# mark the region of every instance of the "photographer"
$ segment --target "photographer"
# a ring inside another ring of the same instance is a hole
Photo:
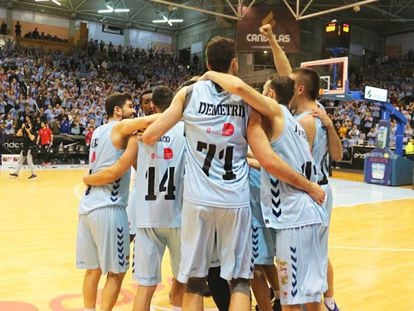
[[[25,119],[20,128],[17,132],[16,136],[23,137],[23,147],[20,153],[20,158],[16,170],[12,173],[10,173],[11,176],[18,177],[19,172],[21,169],[27,157],[27,163],[31,171],[31,174],[28,179],[32,179],[37,177],[34,170],[32,154],[32,150],[35,145],[35,135],[33,134],[32,123],[29,117],[26,115]]]

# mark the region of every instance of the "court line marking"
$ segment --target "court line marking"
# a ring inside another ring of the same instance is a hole
[[[366,247],[352,246],[348,246],[332,245],[334,246],[329,246],[329,248],[339,249],[356,250],[370,251],[383,252],[414,252],[414,248],[392,248],[372,247]]]
[[[78,184],[74,187],[74,195],[79,199],[81,199],[83,195],[84,194],[80,194],[79,190],[80,186],[83,186],[84,185],[82,182]]]
[[[401,197],[393,199],[388,199],[372,201],[366,201],[354,203],[346,204],[342,204],[340,205],[332,207],[335,208],[345,208],[354,207],[359,205],[368,204],[376,204],[384,202],[388,202],[400,200],[408,200],[406,199],[413,200],[414,198],[414,197]],[[334,199],[335,201],[335,198]]]

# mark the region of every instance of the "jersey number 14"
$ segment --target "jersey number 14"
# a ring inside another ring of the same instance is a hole
[[[159,192],[167,192],[165,196],[165,200],[175,200],[176,196],[175,197],[175,192],[176,188],[174,184],[175,167],[169,167],[165,172],[162,178],[158,187]],[[149,167],[146,175],[148,182],[148,189],[147,194],[145,197],[145,201],[151,201],[156,200],[155,187],[155,167]]]

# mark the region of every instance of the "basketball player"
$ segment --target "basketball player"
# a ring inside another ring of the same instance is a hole
[[[83,284],[83,293],[85,310],[95,310],[98,283],[102,274],[107,274],[106,282],[102,293],[101,306],[102,310],[111,310],[116,302],[121,286],[122,281],[129,264],[129,247],[128,224],[125,208],[126,207],[129,188],[129,174],[128,172],[114,182],[100,187],[90,186],[81,200],[78,211],[79,217],[77,240],[77,268],[86,269]],[[125,93],[115,93],[106,99],[105,108],[110,121],[96,129],[92,137],[89,159],[90,173],[94,173],[105,167],[113,164],[122,154],[126,146],[129,133],[146,128],[150,123],[156,119],[156,115],[142,118],[128,119],[135,113],[131,96]],[[127,143],[133,145],[132,139]]]
[[[263,216],[267,226],[276,229],[276,250],[282,310],[301,310],[301,304],[305,304],[308,311],[319,310],[321,295],[326,289],[327,253],[327,246],[322,244],[326,241],[323,237],[327,223],[326,211],[307,194],[291,186],[282,180],[275,178],[273,172],[275,168],[274,160],[275,152],[288,164],[311,181],[315,182],[317,177],[305,132],[292,116],[286,107],[277,103],[288,103],[293,96],[294,82],[286,76],[275,76],[264,85],[263,96],[238,79],[229,75],[217,73],[209,73],[208,77],[230,92],[234,92],[248,102],[252,101],[264,105],[272,104],[278,107],[278,113],[271,119],[263,117],[257,112],[253,112],[249,125],[248,137],[250,146],[254,155],[264,169],[261,172],[261,201]],[[267,96],[272,94],[277,98],[278,102]],[[261,142],[271,141],[265,145]]]
[[[157,284],[161,282],[161,267],[163,255],[167,245],[169,250],[174,278],[170,294],[170,298],[175,310],[179,310],[181,306],[183,287],[176,279],[180,262],[180,234],[182,199],[182,186],[179,181],[182,179],[184,166],[183,161],[185,147],[184,132],[184,124],[180,121],[156,143],[151,147],[135,140],[135,144],[138,148],[128,148],[122,157],[113,165],[85,178],[85,182],[94,185],[100,185],[111,182],[126,172],[130,166],[137,162],[136,185],[135,189],[137,204],[134,219],[130,219],[137,227],[132,229],[136,232],[134,250],[133,277],[138,283],[138,287],[134,302],[134,310],[149,311],[152,297],[155,291]],[[167,109],[173,99],[173,93],[168,87],[160,86],[155,88],[152,94],[152,106],[151,110],[160,113]]]
[[[136,171],[133,166],[131,169],[131,189],[129,194],[128,203],[126,210],[128,217],[129,228],[130,240],[132,242],[135,236],[137,227],[135,223],[136,217],[136,211],[138,207],[137,202],[138,204],[136,188],[137,190],[136,179]],[[140,94],[139,98],[140,108],[139,106],[138,116],[147,116],[153,114],[152,103],[152,89],[146,89]]]
[[[205,284],[205,279],[212,257],[216,238],[218,256],[221,264],[221,276],[230,282],[231,293],[230,310],[250,310],[249,283],[253,270],[251,254],[251,227],[245,225],[251,223],[249,204],[248,166],[246,158],[247,150],[247,125],[250,109],[241,98],[224,91],[210,81],[199,81],[193,85],[182,89],[177,93],[169,109],[164,112],[160,119],[150,126],[143,134],[143,142],[152,145],[183,117],[185,123],[186,143],[186,162],[184,180],[184,197],[182,218],[181,247],[182,256],[178,280],[187,285],[183,301],[183,310],[203,310],[202,292]],[[238,67],[233,40],[214,36],[206,46],[207,69],[227,73],[231,76],[237,74]],[[273,115],[277,109],[276,105],[249,101],[251,106],[264,114]],[[324,198],[323,190],[309,182],[305,185],[314,189],[317,196]],[[298,179],[295,174],[292,179]]]
[[[328,196],[325,202],[325,207],[328,213],[328,217],[330,220],[333,204],[332,191],[328,182],[329,170],[329,156],[334,161],[340,161],[343,156],[342,145],[332,121],[326,113],[322,106],[316,99],[319,93],[320,85],[319,87],[320,79],[318,73],[312,69],[304,68],[292,69],[288,60],[285,54],[276,40],[273,35],[271,26],[268,23],[260,28],[261,33],[267,37],[271,46],[274,60],[276,68],[280,73],[288,75],[295,81],[295,93],[290,107],[295,111],[295,116],[306,132],[317,170],[318,176],[318,182],[323,188]],[[324,301],[326,308],[330,311],[339,311],[334,299],[334,279],[333,268],[329,259],[328,262],[328,289],[324,296]]]

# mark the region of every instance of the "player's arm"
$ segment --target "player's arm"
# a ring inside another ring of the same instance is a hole
[[[305,116],[298,121],[303,128],[306,134],[310,149],[312,151],[314,141],[316,133],[316,125],[314,117],[310,114]]]
[[[149,116],[139,117],[132,119],[125,119],[119,122],[115,125],[114,126],[113,131],[123,137],[125,137],[132,134],[137,131],[141,131],[145,129],[152,123],[156,120],[157,120],[160,115],[161,114],[154,114]]]
[[[269,143],[265,132],[261,124],[262,123],[261,116],[257,112],[253,111],[250,117],[247,132],[247,136],[250,147],[253,153],[260,164],[266,171],[280,180],[308,193],[317,204],[322,204],[325,198],[325,193],[321,187],[316,183],[311,182],[293,169],[274,152]]]
[[[141,138],[144,143],[150,145],[154,144],[157,140],[176,124],[182,118],[183,110],[184,105],[186,97],[187,87],[181,88],[174,97],[170,106],[170,107],[165,110],[158,119],[145,130]]]
[[[292,68],[288,59],[285,53],[277,41],[273,34],[271,24],[262,25],[259,29],[261,33],[262,34],[267,38],[271,47],[273,56],[274,62],[276,69],[279,73],[288,75],[292,73]]]
[[[281,114],[281,109],[277,102],[274,100],[261,94],[251,87],[246,83],[239,78],[233,75],[214,71],[208,71],[200,78],[203,80],[211,80],[219,85],[228,92],[239,96],[253,108],[265,116],[271,119],[276,116]]]
[[[260,164],[254,156],[250,148],[248,148],[247,156],[247,160],[249,167],[258,170],[260,170],[261,167]]]
[[[333,122],[327,114],[325,110],[321,108],[319,108],[312,111],[312,115],[320,119],[323,125],[327,129],[328,139],[328,146],[329,154],[333,161],[341,161],[343,157],[343,152],[342,143],[338,135]]]
[[[122,155],[112,166],[104,168],[97,172],[93,174],[84,176],[83,181],[86,185],[91,186],[99,186],[111,183],[123,176],[131,166],[136,166],[137,155],[138,147],[137,140],[136,136],[131,136],[129,139],[126,150]]]

